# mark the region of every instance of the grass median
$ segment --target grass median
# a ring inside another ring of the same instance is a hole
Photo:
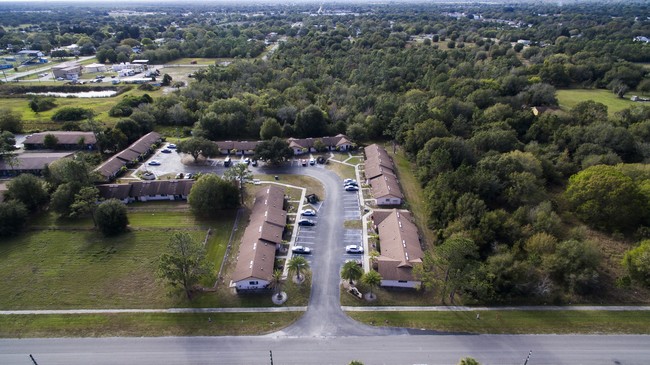
[[[119,314],[77,314],[55,315],[6,315],[0,316],[0,337],[7,338],[52,337],[103,337],[124,336],[128,337],[185,336],[251,335],[266,334],[288,326],[301,316],[304,312],[281,312],[279,313],[151,313]]]
[[[501,334],[640,334],[650,334],[650,311],[625,311],[621,312],[609,311],[504,311],[448,312],[405,312],[347,312],[351,318],[370,325],[402,327],[457,333]]]

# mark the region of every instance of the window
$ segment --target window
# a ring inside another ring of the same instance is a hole
[[[407,281],[405,280],[400,280],[397,282],[402,283],[407,283]]]
[[[249,285],[257,285],[258,283],[258,281],[249,281]]]

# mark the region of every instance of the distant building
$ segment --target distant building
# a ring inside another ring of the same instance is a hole
[[[159,144],[162,140],[162,136],[156,132],[151,132],[142,137],[125,149],[107,160],[93,171],[97,173],[106,181],[112,181],[121,173],[131,166],[141,161],[153,151],[152,146]]]
[[[195,180],[159,180],[157,181],[142,181],[132,182],[128,184],[105,184],[97,186],[101,198],[106,199],[117,199],[126,204],[139,201],[143,202],[147,201],[170,200],[187,200]]]
[[[34,150],[45,149],[44,141],[47,135],[53,135],[57,140],[56,149],[67,150],[94,150],[96,147],[96,138],[93,132],[69,131],[53,131],[51,132],[47,132],[35,133],[26,137],[23,145],[26,150]]]
[[[96,73],[104,72],[108,71],[106,65],[97,63],[87,65],[84,67],[84,71],[88,73]]]
[[[55,78],[61,78],[69,80],[74,80],[78,78],[78,77],[82,75],[82,67],[79,63],[75,62],[68,63],[63,63],[52,67],[52,71]]]
[[[38,176],[42,175],[42,172],[46,165],[63,158],[74,156],[72,152],[56,153],[36,153],[30,152],[28,153],[24,153],[18,154],[13,162],[10,162],[4,159],[0,161],[0,177],[7,177],[16,176],[23,173],[29,173]]]
[[[643,36],[637,36],[633,38],[633,41],[637,42],[650,43],[650,38]]]
[[[371,192],[376,201],[376,205],[400,205],[404,199],[395,170],[393,161],[384,148],[376,144],[373,144],[364,148],[366,159],[364,165],[364,172],[366,181],[371,187]]]

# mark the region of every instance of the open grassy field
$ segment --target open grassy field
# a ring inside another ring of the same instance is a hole
[[[104,124],[107,126],[111,126],[121,119],[108,116],[108,111],[126,95],[136,96],[140,96],[146,93],[155,98],[163,94],[160,90],[149,92],[141,91],[136,87],[115,97],[101,98],[56,98],[56,107],[48,111],[37,113],[33,112],[28,106],[29,98],[0,98],[0,109],[6,108],[18,114],[23,122],[23,128],[25,132],[41,131],[48,130],[58,130],[63,123],[55,122],[51,120],[52,115],[61,108],[66,106],[75,107],[80,107],[93,110],[95,114],[94,120]],[[79,91],[83,91],[83,86],[80,86]],[[33,85],[39,84],[36,80]]]
[[[231,62],[235,60],[234,58],[181,58],[169,62],[164,65],[191,65],[189,64],[196,65],[213,65],[220,62]]]
[[[356,179],[355,168],[352,166],[336,162],[330,161],[326,166],[326,168],[331,170],[337,174],[341,179],[349,178]]]
[[[308,176],[300,175],[279,175],[279,183],[302,187],[306,188],[306,194],[316,194],[321,200],[325,200],[325,192],[323,187],[318,180]],[[254,175],[254,179],[259,179],[265,181],[274,181],[274,175],[259,174]],[[290,200],[295,200],[300,198],[299,192],[291,190],[286,192],[291,196]]]
[[[457,333],[504,334],[566,334],[571,333],[594,334],[610,333],[633,334],[650,334],[650,311],[628,311],[622,312],[600,311],[481,311],[479,320],[475,317],[478,312],[348,312],[347,314],[354,319],[369,324],[395,326]]]
[[[292,323],[304,313],[300,312],[282,312],[280,313],[214,313],[206,314],[162,313],[136,314],[96,314],[74,315],[12,315],[0,316],[0,337],[7,338],[52,337],[98,337],[121,336],[190,336],[243,335],[257,335],[276,331]]]
[[[619,111],[638,104],[627,99],[623,99],[619,98],[610,91],[601,89],[565,89],[563,90],[557,90],[557,96],[560,106],[563,110],[568,111],[580,102],[590,100],[604,104],[608,107],[608,112],[610,116]],[[631,94],[625,96],[629,97]]]
[[[210,227],[211,231],[206,248],[217,272],[234,222],[234,212],[221,212],[212,220],[201,220],[186,212],[152,210],[152,211],[129,211],[130,232],[114,237],[106,238],[94,230],[90,219],[57,219],[53,214],[41,214],[31,223],[26,232],[15,238],[3,240],[0,246],[0,276],[6,279],[0,290],[0,309],[105,308],[151,308],[182,307],[199,305],[220,306],[222,302],[214,293],[205,293],[199,296],[203,300],[188,303],[179,292],[169,293],[169,287],[156,277],[158,259],[172,233],[179,230],[188,231],[198,242],[203,242]]]

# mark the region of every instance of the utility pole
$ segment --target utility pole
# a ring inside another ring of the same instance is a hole
[[[530,350],[528,356],[527,356],[523,365],[527,365],[528,362],[532,354],[532,350]]]

